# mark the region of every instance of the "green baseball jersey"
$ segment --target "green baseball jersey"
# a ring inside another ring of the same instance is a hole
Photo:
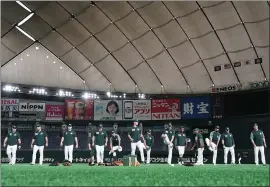
[[[175,136],[175,132],[172,128],[171,130],[167,129],[168,130],[165,130],[163,134],[167,134],[168,137],[171,142],[172,136]]]
[[[224,146],[227,147],[232,147],[234,144],[234,139],[232,133],[223,133],[222,138],[222,139],[224,142]]]
[[[141,137],[141,129],[138,127],[132,127],[129,133],[129,134],[133,140],[133,143],[135,143],[139,141],[140,141]]]
[[[74,145],[75,139],[76,136],[77,138],[76,133],[76,131],[75,133],[72,129],[71,131],[68,131],[64,132],[63,136],[64,138],[64,142],[63,142],[65,146],[67,146]]]
[[[254,142],[256,146],[263,146],[264,144],[263,140],[264,136],[264,135],[263,131],[259,130],[255,131],[253,130],[250,135],[250,140],[251,138]]]
[[[95,139],[95,145],[102,146],[104,146],[106,142],[106,139],[107,135],[106,131],[102,130],[103,131],[98,131],[94,133]]]
[[[150,147],[152,147],[152,146],[154,142],[154,136],[146,134],[144,137],[145,141],[146,141],[146,145]]]
[[[195,140],[197,148],[201,148],[205,146],[204,145],[203,136],[199,133],[195,136]]]
[[[183,132],[179,132],[176,134],[175,141],[175,145],[178,146],[185,146],[186,144],[186,134]]]
[[[8,140],[7,138],[7,145],[11,146],[16,145],[17,145],[18,141],[19,138],[20,140],[20,134],[17,132],[9,132],[7,136]]]
[[[33,139],[35,139],[34,145],[40,146],[44,146],[46,142],[45,137],[47,137],[47,133],[43,131],[38,131],[40,132],[35,132],[34,135]]]
[[[216,143],[220,140],[221,134],[219,132],[213,131],[210,133],[210,141],[211,139],[213,143],[218,144]]]

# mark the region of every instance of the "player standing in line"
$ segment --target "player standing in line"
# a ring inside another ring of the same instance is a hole
[[[204,165],[203,162],[203,158],[204,144],[203,137],[200,133],[198,128],[197,128],[193,130],[195,131],[194,132],[196,136],[195,137],[195,141],[193,147],[192,146],[191,150],[195,150],[194,149],[196,145],[198,153],[197,160],[196,166],[197,165]]]
[[[44,153],[43,155],[44,150],[44,146],[48,147],[48,136],[46,132],[42,130],[40,125],[39,124],[36,126],[36,130],[32,139],[31,146],[31,148],[33,148],[32,160],[31,165],[34,165],[36,162],[36,155],[38,150],[40,155],[39,161],[39,164],[42,165],[43,163]]]
[[[174,140],[175,135],[175,131],[173,130],[172,125],[170,122],[168,125],[168,126],[167,130],[166,128],[163,134],[162,135],[163,141],[167,146],[168,144],[168,164],[172,166],[173,166],[175,165],[171,164],[172,159],[173,143],[172,143]]]
[[[122,151],[121,143],[121,139],[119,135],[120,134],[115,133],[114,129],[111,133],[112,133],[112,136],[110,138],[110,150],[109,155],[113,154],[113,161],[117,161],[117,151],[120,152]]]
[[[235,149],[234,151],[235,146],[234,139],[232,133],[230,133],[230,131],[229,127],[226,127],[225,131],[226,130],[223,134],[221,140],[222,138],[222,143],[224,150],[224,161],[225,165],[227,164],[227,160],[228,152],[232,153],[231,154],[231,163],[234,164],[235,164]]]
[[[149,129],[148,128],[147,133],[144,137],[145,143],[144,141],[145,147],[147,154],[146,164],[150,164],[151,150],[152,145],[153,147],[154,140],[154,136],[151,135],[151,130]]]
[[[138,122],[139,124],[138,120],[135,120],[133,123],[133,125],[131,129],[131,131],[129,131],[128,136],[128,137],[131,142],[131,155],[135,155],[136,147],[139,149],[141,158],[141,162],[144,163],[145,163],[144,153],[143,149],[144,145],[141,141],[142,138],[143,142],[145,142],[145,141],[141,131],[140,127],[138,127]]]
[[[181,126],[181,127],[180,131],[176,134],[175,143],[175,145],[178,151],[179,155],[178,164],[181,165],[183,164],[183,156],[185,151],[186,143],[186,135],[184,131],[184,126]]]
[[[207,147],[208,145],[209,150],[213,152],[213,164],[216,165],[217,154],[219,142],[220,142],[221,134],[219,132],[219,126],[216,126],[214,132],[213,130],[210,134],[210,139],[206,138],[205,140]]]
[[[108,139],[106,131],[103,130],[103,127],[101,123],[98,128],[98,131],[94,133],[92,140],[92,146],[95,146],[96,150],[96,154],[97,164],[99,165],[103,165],[104,155],[104,147],[108,146],[107,145]]]
[[[258,155],[260,151],[261,154],[261,160],[264,166],[266,166],[266,163],[264,149],[265,148],[267,147],[264,134],[262,130],[258,129],[258,126],[255,122],[254,126],[254,130],[251,132],[250,137],[252,143],[254,147],[254,151],[255,163],[257,165],[259,165],[259,160]]]
[[[93,166],[95,161],[94,156],[96,155],[96,151],[95,146],[92,146],[93,142],[92,144],[92,137],[90,137],[88,142],[88,146],[90,153],[91,160],[90,161]]]
[[[7,148],[6,152],[8,156],[9,160],[9,165],[14,165],[16,162],[16,156],[17,148],[20,149],[21,147],[21,140],[19,132],[17,132],[17,128],[16,126],[12,126],[12,131],[8,133],[4,140],[3,148],[4,146],[5,148],[7,144]]]
[[[78,148],[78,141],[77,137],[76,132],[75,133],[72,129],[72,125],[70,124],[69,123],[68,128],[66,132],[65,131],[61,139],[60,146],[62,147],[64,143],[64,150],[65,160],[67,160],[72,163],[73,159],[73,155],[74,141],[75,143],[75,148]]]

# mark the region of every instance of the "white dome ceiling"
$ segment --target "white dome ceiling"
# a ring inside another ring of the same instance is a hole
[[[35,12],[33,16],[19,27],[38,41],[33,41],[20,32],[15,26],[31,13],[15,2],[1,2],[1,28],[2,38],[1,65],[2,63],[1,78],[3,82],[66,88],[82,89],[86,87],[92,90],[106,91],[110,88],[118,92],[134,93],[136,88],[139,92],[150,94],[158,94],[162,92],[170,94],[193,93],[204,93],[211,92],[211,86],[238,84],[244,85],[250,82],[261,81],[269,77],[269,2],[263,1],[215,2],[217,1],[189,2],[178,1],[170,2],[123,2],[95,2],[95,6],[90,2],[40,2],[22,1],[27,7]],[[257,64],[253,62],[258,58],[262,58],[263,64]],[[234,62],[242,62],[241,67],[234,67]],[[215,71],[213,67],[221,65],[221,71]]]

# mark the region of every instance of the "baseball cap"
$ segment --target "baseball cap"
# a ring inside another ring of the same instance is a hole
[[[180,128],[184,128],[184,126],[180,126]]]
[[[36,127],[41,127],[40,124],[36,124]]]
[[[17,126],[13,125],[12,128],[13,129],[17,129]]]
[[[151,129],[147,129],[147,132],[151,133]]]
[[[68,124],[68,127],[72,127],[72,124]]]
[[[219,129],[219,126],[215,126],[215,129]]]
[[[99,124],[99,128],[103,128],[103,125],[101,124]]]
[[[225,129],[226,131],[231,129],[228,128],[230,127],[226,127]]]
[[[134,122],[139,122],[139,120],[138,119],[134,119],[133,123]]]
[[[258,128],[258,124],[255,123],[253,127],[257,126]]]
[[[113,129],[111,132],[112,134],[116,132],[114,131]]]
[[[194,131],[199,131],[199,128],[195,128]]]

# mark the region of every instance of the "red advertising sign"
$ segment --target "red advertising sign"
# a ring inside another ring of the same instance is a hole
[[[65,100],[65,119],[68,120],[92,120],[94,116],[94,100],[92,99],[89,99],[85,100]]]
[[[161,99],[157,100],[152,100],[152,120],[166,120],[177,119],[181,119],[180,104],[180,99]]]
[[[64,106],[62,105],[46,105],[46,120],[63,120],[64,110]]]

